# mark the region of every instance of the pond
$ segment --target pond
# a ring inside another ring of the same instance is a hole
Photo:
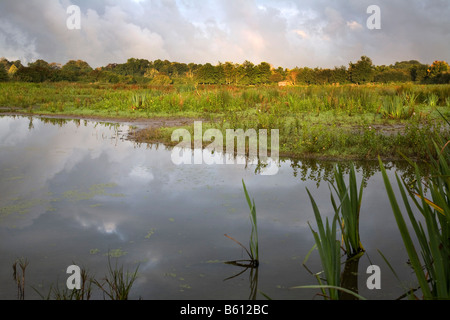
[[[5,116],[0,119],[0,299],[17,299],[17,285],[13,280],[12,264],[19,258],[27,258],[25,299],[39,299],[48,294],[51,286],[64,286],[68,277],[67,267],[74,264],[84,268],[97,279],[107,275],[109,261],[131,271],[138,269],[138,276],[131,290],[130,299],[161,300],[223,300],[270,299],[279,300],[304,300],[321,299],[317,289],[291,289],[296,286],[317,284],[316,278],[303,266],[303,261],[315,243],[309,224],[316,227],[313,211],[306,189],[311,191],[323,215],[332,216],[329,184],[327,180],[331,176],[334,162],[281,160],[278,175],[262,176],[254,165],[175,165],[171,160],[171,150],[162,145],[138,144],[127,139],[128,133],[135,129],[127,123],[113,124],[82,120],[66,120]],[[361,240],[366,252],[359,264],[359,293],[369,299],[394,299],[404,292],[402,284],[414,286],[414,279],[376,162],[356,163],[358,183],[366,183],[360,219]],[[241,268],[224,262],[247,258],[245,251],[224,235],[228,235],[248,246],[251,229],[248,206],[243,190],[243,179],[251,198],[255,199],[258,224],[260,264],[257,270]],[[366,272],[369,265],[378,265],[381,270],[381,290],[369,290],[365,284],[369,276]],[[314,250],[307,262],[308,269],[315,273],[321,270],[318,252]],[[386,163],[392,182],[395,173],[408,174],[404,164]],[[401,282],[394,276],[378,250],[386,257],[399,275]],[[94,298],[103,299],[101,293],[96,291]]]

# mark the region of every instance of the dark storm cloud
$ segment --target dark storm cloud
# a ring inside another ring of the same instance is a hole
[[[64,63],[70,59],[84,59],[93,66],[101,66],[113,62],[123,62],[132,57],[151,60],[164,59],[183,62],[212,63],[229,61],[242,63],[245,59],[257,63],[264,61],[280,66],[292,68],[296,66],[329,67],[345,65],[367,54],[377,64],[389,64],[397,61],[415,59],[428,64],[436,59],[449,60],[450,56],[450,7],[447,0],[348,0],[342,1],[320,0],[157,0],[96,0],[92,1],[82,0],[5,0],[0,2],[0,56],[27,61],[42,59],[52,62]],[[81,7],[81,30],[68,30],[66,26],[67,8],[71,3]],[[382,30],[370,30],[365,26],[369,15],[366,11],[369,5],[377,5],[381,8]]]

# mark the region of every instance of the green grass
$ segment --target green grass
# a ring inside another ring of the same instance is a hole
[[[280,155],[305,158],[310,157],[355,159],[376,159],[379,154],[385,159],[398,157],[398,151],[411,156],[426,157],[426,150],[416,148],[419,141],[417,132],[427,134],[439,131],[444,124],[437,111],[450,116],[448,105],[450,94],[450,85],[425,85],[405,84],[401,85],[327,86],[302,86],[283,88],[269,86],[263,87],[212,86],[188,87],[179,86],[115,85],[71,83],[49,83],[35,84],[10,82],[0,85],[0,107],[2,112],[48,115],[58,115],[115,119],[140,119],[170,117],[202,119],[212,127],[223,130],[229,129],[280,129]],[[159,132],[153,130],[150,141],[156,138],[170,144],[170,133],[175,128],[166,128]]]

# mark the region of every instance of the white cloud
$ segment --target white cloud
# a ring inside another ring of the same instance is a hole
[[[363,26],[357,22],[355,21],[347,21],[347,27],[348,27],[352,30],[359,30],[363,29]]]
[[[379,1],[382,17],[382,30],[372,31],[365,28],[367,17],[366,8],[374,2],[370,0],[353,1],[349,0],[334,1],[328,0],[148,0],[96,0],[92,1],[46,0],[2,0],[0,4],[0,55],[10,59],[34,59],[41,58],[51,62],[65,63],[68,59],[83,59],[95,67],[114,62],[121,63],[132,57],[151,60],[164,59],[181,62],[212,63],[231,61],[239,63],[248,60],[257,63],[264,61],[290,68],[303,65],[329,67],[353,61],[363,55],[369,55],[377,64],[389,64],[399,60],[417,59],[429,63],[436,59],[450,60],[450,24],[448,19],[450,8],[444,0],[417,0]],[[69,30],[65,27],[67,17],[66,8],[72,4],[80,5],[82,13],[81,30]]]

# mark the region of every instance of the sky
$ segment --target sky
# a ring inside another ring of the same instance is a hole
[[[450,0],[112,0],[0,0],[0,56],[12,60],[20,60],[25,64],[39,59],[64,64],[71,60],[84,60],[95,68],[114,63],[124,63],[130,58],[145,59],[153,61],[158,59],[184,63],[210,63],[214,65],[220,62],[242,63],[247,60],[257,64],[263,61],[282,68],[309,67],[332,68],[336,66],[348,66],[349,62],[356,62],[364,55],[369,56],[376,65],[389,65],[398,61],[415,60],[430,64],[436,60],[450,61]],[[80,8],[79,30],[67,28],[67,20],[73,18],[72,13],[66,10],[73,4]],[[366,12],[371,4],[380,8],[380,29],[370,29],[367,25],[374,12]]]

